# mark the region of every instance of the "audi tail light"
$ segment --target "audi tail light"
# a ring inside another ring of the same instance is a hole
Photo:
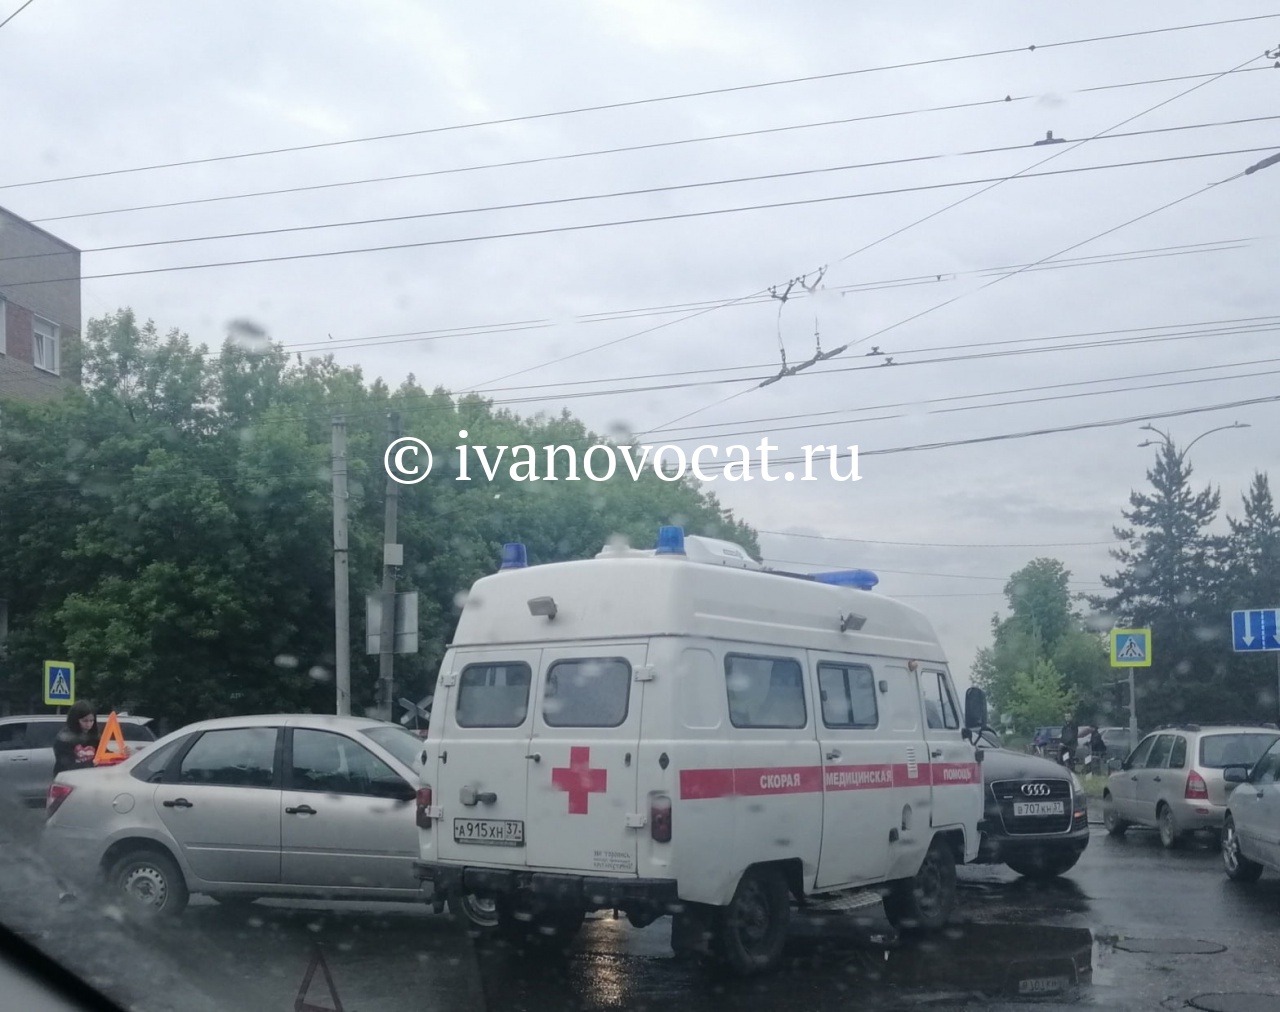
[[[48,791],[46,801],[46,816],[52,816],[71,794],[73,790],[72,786],[53,782]]]
[[[1188,775],[1184,795],[1185,799],[1207,800],[1209,796],[1206,781],[1193,769]]]
[[[433,789],[429,786],[422,786],[417,790],[416,811],[416,823],[419,828],[430,829],[434,823],[430,813],[433,803]]]
[[[670,843],[672,836],[672,806],[670,798],[664,795],[656,795],[651,799],[650,815],[651,837],[655,842],[664,843]]]

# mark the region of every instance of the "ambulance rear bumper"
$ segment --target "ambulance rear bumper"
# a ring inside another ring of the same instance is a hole
[[[679,905],[676,881],[671,879],[622,878],[471,867],[416,861],[413,866],[419,880],[432,882],[437,895],[466,893],[505,894],[517,892],[528,892],[552,905],[581,907],[586,909],[621,908],[636,906],[672,908]]]

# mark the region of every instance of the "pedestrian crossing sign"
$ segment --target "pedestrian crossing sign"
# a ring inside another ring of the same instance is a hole
[[[1120,629],[1112,630],[1110,639],[1111,645],[1111,666],[1116,667],[1151,667],[1151,629]]]
[[[45,660],[44,665],[44,673],[42,681],[44,704],[51,706],[68,706],[75,702],[75,668],[73,663],[65,661]]]

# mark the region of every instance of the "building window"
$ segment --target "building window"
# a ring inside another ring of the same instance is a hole
[[[57,325],[38,317],[34,317],[33,332],[33,363],[36,367],[55,374],[59,373],[59,329]]]

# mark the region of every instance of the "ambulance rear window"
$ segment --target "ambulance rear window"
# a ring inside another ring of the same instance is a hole
[[[620,658],[593,658],[589,659],[555,661],[548,670],[543,706],[543,719],[549,727],[618,727],[627,718],[632,671],[629,662]]]
[[[740,728],[804,728],[807,722],[801,665],[795,659],[760,657],[730,654],[726,656],[725,663],[730,718],[734,726]]]
[[[455,720],[460,727],[474,728],[495,727],[517,727],[524,723],[527,714],[531,680],[531,668],[523,662],[475,664],[466,667],[460,677]]]

